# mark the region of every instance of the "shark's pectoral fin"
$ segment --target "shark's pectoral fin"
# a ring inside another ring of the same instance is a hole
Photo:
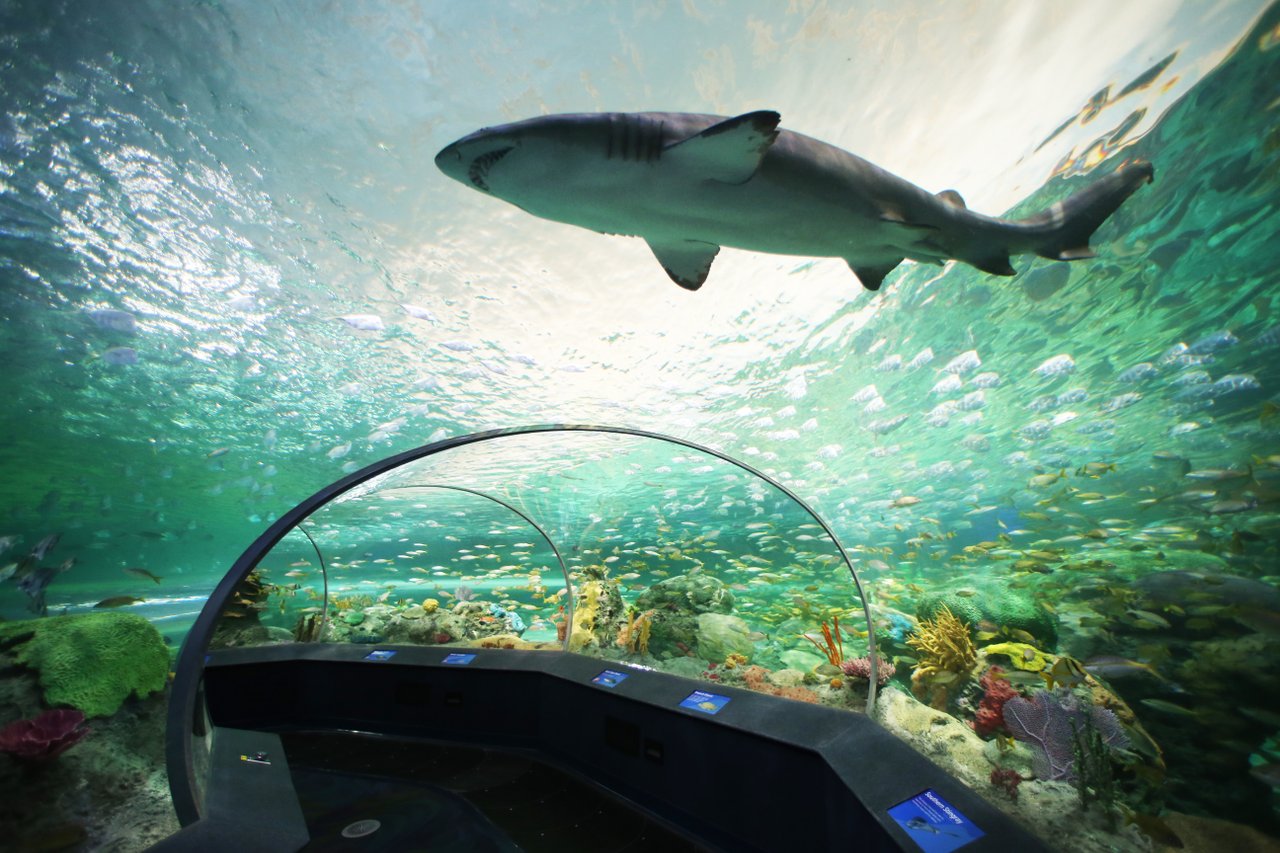
[[[707,278],[712,263],[720,249],[719,245],[693,240],[662,242],[646,240],[659,262],[673,281],[685,289],[696,290],[700,288]]]
[[[865,289],[875,291],[880,288],[884,278],[901,263],[902,259],[880,265],[870,265],[860,264],[850,260],[846,261]]]
[[[773,111],[757,111],[726,120],[710,127],[698,134],[671,145],[662,154],[663,161],[677,166],[703,178],[731,184],[744,183],[755,174],[764,155],[777,137],[780,114]]]

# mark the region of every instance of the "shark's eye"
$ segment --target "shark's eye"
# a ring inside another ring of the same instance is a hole
[[[485,179],[490,168],[510,152],[513,147],[492,150],[479,156],[473,160],[468,170],[468,177],[472,184],[487,193],[489,189]]]

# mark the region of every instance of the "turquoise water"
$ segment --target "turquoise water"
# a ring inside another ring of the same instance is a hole
[[[0,280],[1,424],[0,536],[14,536],[0,563],[16,562],[48,534],[61,535],[42,564],[77,563],[47,587],[49,613],[86,611],[108,597],[127,596],[176,646],[215,583],[264,527],[321,486],[389,454],[451,435],[536,422],[607,423],[665,432],[724,450],[783,482],[820,512],[849,551],[878,611],[915,619],[925,591],[958,586],[987,601],[1012,591],[1053,607],[1058,637],[1039,646],[1087,662],[1111,654],[1137,663],[1107,681],[1163,750],[1167,773],[1149,790],[1127,781],[1135,810],[1222,818],[1280,834],[1274,769],[1280,754],[1278,618],[1280,295],[1276,282],[1279,16],[1261,4],[1072,7],[1069,12],[995,4],[969,15],[883,4],[500,5],[472,7],[207,3],[11,3],[0,8]],[[903,266],[878,294],[864,293],[841,262],[723,252],[702,291],[680,292],[640,243],[541,221],[445,179],[431,161],[441,146],[479,127],[548,112],[661,109],[729,113],[779,109],[785,126],[841,145],[929,189],[957,188],[975,210],[1029,215],[1132,158],[1150,159],[1157,173],[1095,236],[1098,259],[1069,264],[1015,257],[1018,277],[1000,279],[963,267]],[[580,572],[605,558],[629,605],[661,579],[701,571],[730,585],[768,668],[800,667],[823,620],[862,607],[793,505],[689,452],[662,447],[610,462],[599,448],[534,445],[449,474],[521,498]],[[335,505],[312,529],[356,605],[415,601],[467,584],[529,608],[527,639],[552,639],[563,579],[548,547],[518,518],[463,496],[404,494],[405,523]],[[293,535],[268,566],[273,584],[315,585],[315,550]],[[302,589],[272,599],[275,627],[289,632],[312,599]],[[0,616],[33,616],[16,577],[0,586]],[[901,642],[887,645],[906,693],[917,654]],[[515,567],[500,577],[470,571],[469,562]],[[764,549],[757,540],[776,531],[787,543]]]

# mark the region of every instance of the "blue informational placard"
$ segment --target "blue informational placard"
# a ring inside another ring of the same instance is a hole
[[[615,687],[624,680],[629,677],[630,674],[606,669],[592,679],[592,683],[609,688]]]
[[[444,657],[441,663],[453,665],[466,665],[470,663],[476,658],[476,654],[454,653],[450,653]]]
[[[365,656],[364,660],[375,661],[386,661],[391,659],[396,654],[396,650],[374,650]]]
[[[903,828],[925,853],[949,853],[985,835],[986,834],[932,789],[928,789],[912,798],[889,809],[888,814]]]
[[[708,714],[716,714],[730,701],[730,697],[722,695],[709,693],[704,691],[695,691],[680,702],[680,707],[686,708]]]

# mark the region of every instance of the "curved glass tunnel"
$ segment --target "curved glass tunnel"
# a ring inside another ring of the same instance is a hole
[[[199,813],[209,742],[193,746],[190,736],[207,731],[199,676],[211,650],[316,642],[383,645],[411,644],[520,650],[565,650],[797,700],[860,711],[874,704],[879,669],[889,665],[876,653],[875,619],[852,560],[825,521],[788,488],[744,463],[682,439],[623,428],[591,426],[542,426],[465,436],[400,454],[352,474],[304,501],[259,538],[239,559],[206,604],[179,655],[170,710],[170,775],[176,801],[188,818]]]
[[[847,679],[836,665],[842,659],[869,658],[874,639],[854,565],[825,522],[791,491],[754,469],[683,440],[618,428],[552,426],[492,433],[415,451],[356,473],[318,505],[309,500],[293,512],[304,515],[265,551],[255,542],[207,604],[201,620],[216,614],[209,649],[291,642],[410,643],[572,651],[634,661],[709,680],[736,680],[750,665],[793,674],[756,687],[782,692],[788,676],[796,698],[819,700],[798,678],[827,660],[829,701],[862,707],[867,698],[867,679]],[[192,660],[204,652],[199,621],[185,654]],[[843,690],[845,681],[861,684],[861,692]]]

